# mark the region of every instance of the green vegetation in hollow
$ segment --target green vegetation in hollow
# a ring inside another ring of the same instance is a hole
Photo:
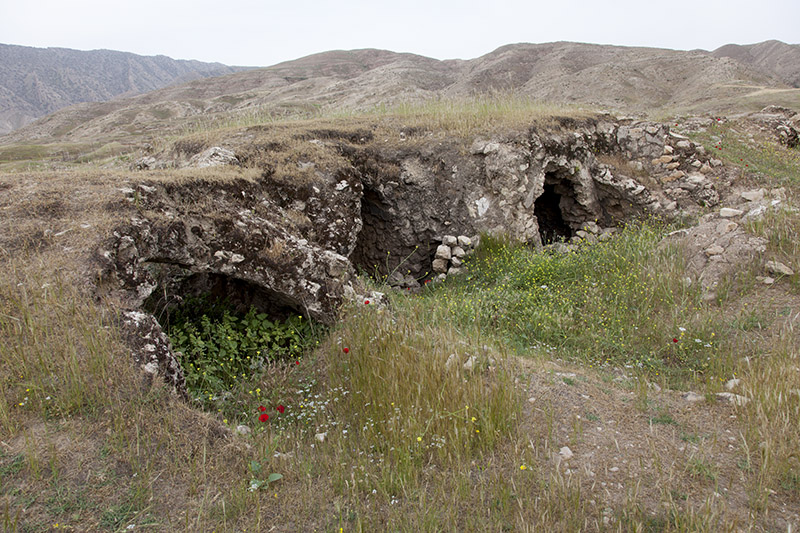
[[[724,375],[729,371],[727,358],[721,357],[716,336],[720,326],[712,313],[706,312],[699,286],[686,284],[683,260],[675,247],[659,245],[668,228],[655,221],[625,227],[614,239],[581,247],[578,251],[566,254],[537,250],[502,239],[485,237],[479,252],[468,261],[468,275],[443,290],[430,291],[426,297],[438,301],[443,313],[440,319],[466,325],[475,323],[485,334],[498,335],[523,352],[538,351],[586,360],[592,365],[621,366],[681,380],[693,375]]]
[[[249,382],[255,374],[263,372],[269,364],[280,359],[298,358],[311,346],[315,338],[312,323],[301,315],[292,315],[286,321],[271,320],[268,315],[251,307],[246,314],[236,314],[227,302],[203,296],[188,299],[179,307],[171,311],[168,333],[176,351],[181,354],[181,363],[185,371],[187,388],[194,399],[209,406],[214,404],[215,399],[233,389],[237,383]]]

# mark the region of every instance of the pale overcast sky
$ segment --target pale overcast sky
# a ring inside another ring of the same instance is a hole
[[[507,43],[569,41],[682,49],[714,49],[726,43],[749,44],[775,38],[791,44],[800,43],[800,0],[677,0],[658,2],[643,0],[460,0],[342,0],[336,1],[276,0],[0,0],[0,43],[42,47],[61,47],[85,50],[105,48],[147,55],[163,54],[178,59],[216,61],[231,65],[264,66],[332,49],[376,48],[415,53],[441,59],[477,57]]]

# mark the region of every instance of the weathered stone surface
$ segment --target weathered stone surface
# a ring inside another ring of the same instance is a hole
[[[148,376],[160,375],[184,399],[188,399],[183,370],[172,349],[171,343],[158,322],[152,315],[137,311],[128,311],[122,313],[122,326],[121,330],[125,338],[127,345],[131,348],[133,359]]]
[[[448,261],[443,259],[437,258],[432,263],[432,268],[433,272],[440,273],[446,273],[448,268]]]
[[[765,252],[767,243],[765,239],[748,234],[738,225],[734,227],[729,225],[730,221],[717,218],[710,214],[699,224],[693,227],[675,232],[667,236],[661,244],[678,243],[687,259],[687,272],[691,278],[699,281],[705,294],[710,296],[715,293],[716,285],[722,277],[740,268]]]
[[[435,259],[441,259],[447,261],[451,258],[452,253],[450,248],[447,244],[442,244],[437,247],[435,255]]]
[[[215,146],[207,149],[191,158],[186,166],[196,168],[205,168],[226,165],[239,165],[239,161],[234,152],[225,148]]]
[[[176,280],[200,276],[222,276],[251,284],[263,290],[266,298],[271,299],[277,307],[291,307],[328,323],[333,321],[344,294],[342,289],[352,278],[353,268],[348,258],[354,248],[360,228],[360,183],[354,180],[351,187],[343,191],[321,190],[307,200],[303,219],[318,222],[316,231],[307,235],[290,233],[291,224],[290,209],[282,209],[273,198],[264,195],[268,182],[255,183],[240,181],[222,184],[197,182],[186,185],[160,183],[148,186],[153,192],[138,191],[137,198],[142,215],[120,227],[98,258],[104,266],[104,289],[115,294],[130,307],[140,307],[159,285],[165,287]],[[213,217],[203,205],[214,205]]]
[[[729,218],[741,216],[744,212],[741,210],[733,208],[726,208],[720,208],[719,215],[722,217]]]
[[[794,271],[788,266],[781,262],[777,261],[769,261],[764,265],[769,273],[775,275],[790,276],[794,276]]]

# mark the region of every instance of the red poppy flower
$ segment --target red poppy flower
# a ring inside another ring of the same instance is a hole
[[[349,353],[349,348],[345,347],[344,349],[343,347],[343,351],[345,354]]]
[[[285,410],[285,406],[281,405],[278,405],[277,408],[278,412],[282,414],[283,414]]]
[[[263,406],[259,406],[258,409],[262,413],[266,411],[266,408],[262,405]]]
[[[677,338],[673,338],[673,343],[677,343],[679,342]]]
[[[263,413],[258,418],[260,422],[267,422],[269,418],[269,415],[265,413]]]
[[[364,304],[367,305],[371,304],[370,303],[370,301],[369,300],[365,300]]]
[[[297,365],[301,364],[300,363],[298,359],[295,363]]]

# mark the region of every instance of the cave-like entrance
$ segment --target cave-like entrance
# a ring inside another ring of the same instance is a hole
[[[568,180],[559,179],[555,173],[550,172],[545,175],[544,191],[536,200],[534,204],[534,213],[537,218],[541,240],[544,245],[559,241],[568,241],[574,233],[564,217],[564,209],[569,205],[575,203],[573,186]]]
[[[361,205],[361,216],[363,225],[350,259],[353,264],[360,272],[379,280],[385,281],[391,286],[403,288],[417,288],[423,280],[433,276],[432,265],[433,253],[439,243],[431,236],[420,238],[409,234],[409,221],[397,218],[378,192],[365,185]]]
[[[171,312],[174,308],[184,305],[187,300],[200,297],[213,301],[223,302],[234,313],[245,314],[251,307],[269,316],[272,320],[283,321],[291,316],[306,313],[275,293],[257,284],[223,274],[209,272],[193,273],[178,267],[161,265],[159,285],[143,304],[143,309],[154,316],[165,330],[169,329]]]

